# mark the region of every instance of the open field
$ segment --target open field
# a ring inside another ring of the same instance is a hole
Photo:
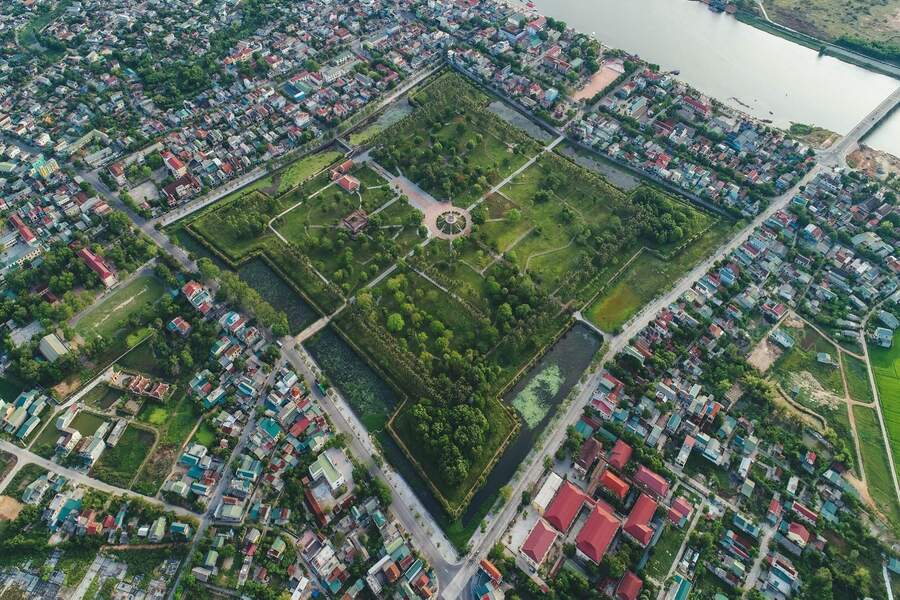
[[[658,581],[664,581],[668,571],[675,559],[686,532],[668,523],[667,522],[666,528],[655,546],[653,547],[652,554],[646,565],[644,573]]]
[[[121,391],[102,383],[97,385],[89,392],[83,396],[82,400],[86,405],[103,410],[107,410],[118,400],[125,394]]]
[[[198,427],[192,442],[203,445],[209,448],[215,444],[216,440],[216,433],[205,419],[204,419]]]
[[[129,424],[115,447],[106,449],[91,471],[92,476],[113,485],[127,489],[153,444],[155,439],[154,433],[145,429]]]
[[[900,56],[900,1],[896,0],[875,1],[871,0],[763,0],[770,19],[780,24],[824,40],[842,45],[842,40],[855,40],[889,52],[893,50],[895,63]]]
[[[188,437],[202,415],[197,404],[189,395],[182,392],[169,399],[164,405],[149,402],[145,404],[137,418],[157,431],[157,443],[153,452],[148,458],[135,482],[133,489],[141,493],[155,495],[174,463],[182,446],[188,441]]]
[[[900,464],[900,331],[894,333],[893,344],[890,349],[885,349],[873,344],[869,344],[868,348],[871,365],[878,390],[878,394],[895,464]]]
[[[848,392],[851,398],[859,402],[870,403],[874,398],[870,384],[868,373],[865,363],[861,360],[843,352],[841,356],[847,381]]]
[[[712,253],[732,228],[732,224],[722,221],[717,221],[693,243],[683,250],[676,252],[669,260],[664,260],[650,252],[643,251],[621,275],[609,283],[585,311],[585,316],[604,331],[614,331],[623,325],[645,304],[663,292],[682,275],[705,257]],[[619,266],[631,256],[626,256],[620,261]]]
[[[835,346],[810,327],[794,328],[782,325],[782,330],[793,338],[796,344],[790,349],[785,351],[772,366],[772,373],[786,392],[790,392],[796,386],[814,410],[820,405],[832,406],[836,402],[844,400],[844,388],[838,362],[839,358]],[[828,364],[820,363],[817,357],[818,353],[827,353],[832,361]]]
[[[163,283],[155,277],[147,275],[136,278],[126,286],[117,289],[103,300],[80,319],[75,327],[76,332],[84,338],[97,335],[107,338],[111,337],[124,326],[129,317],[135,314],[161,297],[164,291]]]
[[[852,406],[856,423],[869,492],[877,506],[891,522],[895,529],[900,527],[900,510],[894,488],[886,453],[875,410],[860,406]]]
[[[336,161],[341,157],[341,153],[331,150],[312,155],[308,160],[301,160],[293,163],[281,172],[278,190],[279,194],[283,193],[296,186]]]

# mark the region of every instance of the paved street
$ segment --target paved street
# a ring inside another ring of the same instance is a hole
[[[393,500],[390,509],[403,526],[413,537],[418,550],[429,560],[441,584],[454,576],[458,569],[459,560],[451,544],[410,487],[386,462],[382,468],[372,458],[379,453],[368,432],[334,387],[327,397],[321,396],[313,384],[316,375],[306,362],[313,360],[302,351],[290,346],[291,338],[285,338],[286,343],[282,352],[296,372],[305,378],[335,427],[346,434],[353,454],[377,477],[386,482],[392,488]]]
[[[35,464],[49,471],[58,473],[66,478],[73,484],[87,486],[110,494],[138,498],[150,504],[159,506],[180,516],[199,519],[201,515],[187,509],[141,494],[114,486],[93,478],[82,472],[65,467],[44,458],[4,440],[0,440],[0,449],[16,456],[20,465],[29,464]]]

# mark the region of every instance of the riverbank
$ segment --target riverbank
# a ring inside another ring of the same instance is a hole
[[[887,76],[900,79],[900,66],[889,63],[876,58],[800,32],[747,11],[739,10],[734,16],[739,21],[771,34],[816,51],[822,56],[829,56],[850,64]]]
[[[680,79],[703,93],[762,120],[769,120],[776,126],[786,129],[793,123],[807,123],[842,134],[846,133],[880,102],[898,87],[898,79],[833,56],[817,54],[821,43],[801,44],[795,39],[712,10],[700,2],[657,0],[534,0],[536,12],[576,25],[580,31],[595,36],[606,48],[620,48],[660,67],[664,71],[678,70]],[[889,140],[878,149],[900,154],[900,141]]]

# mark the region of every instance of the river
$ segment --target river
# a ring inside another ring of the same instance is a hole
[[[726,14],[712,12],[703,3],[684,0],[534,0],[535,8],[543,14],[562,20],[579,31],[595,35],[603,44],[634,53],[666,70],[680,70],[680,78],[702,92],[762,119],[771,119],[775,125],[786,127],[792,122],[812,124],[844,134],[900,85],[897,80],[827,56],[820,56],[813,50],[745,24]],[[876,148],[900,156],[900,116],[895,116],[870,136],[868,143]]]

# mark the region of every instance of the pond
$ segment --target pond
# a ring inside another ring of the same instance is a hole
[[[295,334],[318,319],[318,314],[312,306],[308,303],[261,258],[253,258],[239,267],[237,271],[239,277],[259,293],[273,308],[286,314],[292,335]]]
[[[382,430],[388,418],[398,404],[398,399],[392,388],[375,372],[369,366],[333,328],[328,326],[303,345],[332,383],[340,392],[363,423],[371,431],[376,432]]]
[[[602,340],[585,325],[578,323],[564,335],[520,381],[505,395],[503,400],[514,407],[521,417],[522,425],[516,437],[491,472],[482,488],[475,494],[468,508],[461,518],[463,525],[467,527],[478,523],[490,509],[503,486],[507,484],[528,455],[540,435],[556,413],[556,409],[574,387],[601,346]]]

